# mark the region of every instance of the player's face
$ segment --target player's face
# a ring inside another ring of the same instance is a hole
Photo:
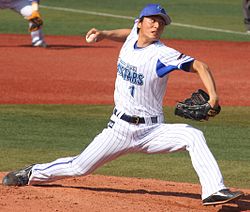
[[[148,17],[144,17],[143,20],[138,23],[139,33],[139,40],[142,39],[149,43],[150,44],[155,41],[159,40],[161,35],[163,32],[165,27],[165,23],[163,19],[159,16],[150,16]]]

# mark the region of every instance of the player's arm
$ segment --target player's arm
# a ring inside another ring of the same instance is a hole
[[[106,30],[99,30],[95,28],[92,28],[87,32],[86,37],[88,37],[92,34],[95,34],[96,36],[96,42],[100,41],[104,39],[108,39],[113,41],[124,42],[130,33],[131,31],[131,29],[124,29]]]
[[[37,0],[30,0],[32,7],[32,11],[38,11],[39,9],[39,2],[41,1]]]
[[[202,81],[210,97],[209,104],[213,107],[217,106],[219,103],[219,99],[216,89],[215,81],[211,72],[207,64],[204,63],[197,60],[194,60],[190,67],[190,71],[198,74]]]

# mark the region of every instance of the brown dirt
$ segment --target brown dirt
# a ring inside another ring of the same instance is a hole
[[[58,211],[62,212],[73,211],[88,211],[95,212],[99,211],[112,212],[133,212],[144,211],[161,212],[166,211],[177,212],[217,211],[250,211],[250,190],[242,190],[247,194],[236,203],[238,204],[233,203],[224,205],[205,207],[201,205],[200,194],[200,186],[196,184],[180,183],[163,181],[152,179],[146,179],[119,177],[104,176],[98,175],[90,175],[85,177],[73,178],[58,181],[54,183],[39,186],[13,187],[5,187],[0,184],[0,205],[1,211],[11,211],[15,212],[32,211]],[[0,176],[2,178],[3,172]]]
[[[50,46],[46,49],[32,48],[29,44],[29,36],[23,35],[10,35],[0,34],[0,104],[113,104],[113,93],[116,70],[116,60],[121,44],[108,41],[92,45],[86,44],[83,38],[77,36],[73,37],[47,36],[47,41]],[[86,177],[72,178],[55,182],[57,183],[40,186],[20,187],[5,187],[0,184],[0,211],[92,211],[189,211],[250,211],[250,189],[243,189],[246,195],[236,204],[230,204],[214,207],[202,207],[200,197],[200,186],[196,184],[170,182],[151,179],[144,179],[90,175]],[[250,99],[249,95],[250,85],[248,81],[250,76],[249,65],[250,42],[189,41],[169,40],[168,45],[209,64],[214,74],[222,105],[250,106]],[[176,72],[171,74],[169,83],[168,96],[164,101],[164,105],[174,105],[177,100],[182,100],[194,90],[203,85],[192,75]],[[5,173],[0,173],[1,179]]]
[[[48,36],[47,41],[50,47],[46,49],[38,49],[31,48],[29,44],[30,40],[28,36],[22,35],[0,35],[0,70],[0,103],[27,103],[29,104],[40,103],[85,104],[113,104],[113,98],[114,82],[116,74],[116,61],[121,44],[116,42],[106,41],[92,45],[85,42],[83,38],[77,36],[71,37]],[[250,48],[250,42],[188,41],[170,40],[165,41],[168,45],[209,64],[214,74],[216,80],[222,106],[225,105],[240,105],[238,106],[250,105],[250,95],[249,97],[250,84],[248,80],[250,76],[249,68],[250,64],[249,56]],[[203,88],[201,83],[194,74],[187,74],[179,72],[173,72],[170,77],[168,90],[168,94],[163,105],[174,105],[178,100],[182,100],[199,87]]]

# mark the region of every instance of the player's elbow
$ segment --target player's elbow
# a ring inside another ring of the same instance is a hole
[[[195,60],[192,66],[191,71],[196,73],[204,71],[209,71],[209,67],[206,63],[196,60]]]

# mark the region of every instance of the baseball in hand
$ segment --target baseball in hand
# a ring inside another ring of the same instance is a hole
[[[92,34],[87,37],[86,35],[86,42],[88,43],[92,43],[96,42],[96,38],[97,39],[95,34]]]

